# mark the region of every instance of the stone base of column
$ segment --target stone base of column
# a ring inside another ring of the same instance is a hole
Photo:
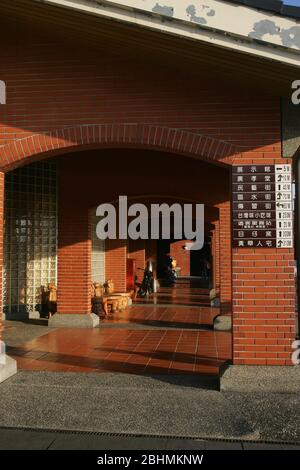
[[[1,359],[0,366],[0,383],[11,377],[13,375],[17,373],[17,365],[16,361],[12,358],[6,355],[2,355],[4,356],[0,356],[0,361]]]
[[[299,393],[300,389],[300,366],[264,366],[230,365],[223,373],[220,378],[220,387],[221,391],[238,392],[260,392],[295,393]]]
[[[93,313],[89,314],[62,314],[56,313],[49,319],[48,326],[58,328],[56,327],[75,328],[94,328],[98,326],[100,322],[98,316]]]
[[[232,327],[232,319],[230,315],[219,315],[214,318],[213,326],[214,330],[219,331],[231,331]]]

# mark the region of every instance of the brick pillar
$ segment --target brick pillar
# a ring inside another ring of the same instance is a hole
[[[220,251],[219,249],[220,269],[220,292],[221,314],[229,314],[232,310],[232,296],[231,273],[232,268],[231,263],[232,258],[231,249],[231,206],[230,201],[226,201],[218,206],[219,210],[219,243]]]
[[[58,305],[57,309],[59,314],[83,314],[90,313],[91,307],[90,291],[91,273],[91,244],[89,230],[89,225],[88,210],[84,207],[72,204],[67,196],[60,198],[59,205],[58,236],[58,299],[57,297]]]
[[[3,233],[4,225],[3,227],[4,221],[4,173],[0,172],[0,341],[1,339],[1,334],[3,327],[2,318],[3,320],[3,301],[2,282],[3,260]]]
[[[292,249],[233,249],[233,358],[234,364],[264,365],[285,365],[291,364],[291,356],[292,352],[291,345],[295,337],[295,303],[294,280],[294,255]]]
[[[190,276],[190,260],[191,252],[188,250],[184,250],[182,247],[188,242],[185,240],[178,240],[170,244],[170,251],[171,255],[175,258],[177,262],[177,266],[181,268],[180,276]]]
[[[212,237],[212,247],[213,269],[213,284],[214,290],[215,288],[218,293],[220,290],[220,242],[219,225],[219,221],[215,221],[217,222],[214,222],[214,227]]]
[[[127,240],[106,240],[105,245],[105,275],[106,279],[111,279],[113,282],[115,291],[126,292],[126,270],[127,248]]]
[[[141,282],[143,278],[144,272],[137,268],[139,268],[144,269],[145,267],[146,262],[145,247],[145,240],[129,240],[128,243],[129,250],[128,257],[131,259],[135,259],[136,263],[135,265],[136,267],[136,272],[138,280],[138,282]]]

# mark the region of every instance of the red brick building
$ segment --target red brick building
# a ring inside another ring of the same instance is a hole
[[[232,31],[225,35],[221,27],[200,24],[193,16],[187,20],[166,16],[166,11],[152,11],[152,16],[118,2],[102,2],[107,8],[74,2],[72,7],[57,1],[3,0],[1,4],[1,49],[0,78],[6,85],[6,103],[0,106],[1,247],[4,241],[2,298],[4,317],[11,318],[34,313],[38,302],[37,292],[42,284],[56,282],[58,295],[57,314],[71,320],[75,315],[87,317],[91,313],[90,286],[92,280],[112,279],[118,291],[126,291],[127,258],[135,258],[138,267],[144,268],[147,259],[158,255],[152,242],[118,240],[101,243],[93,238],[91,211],[102,202],[116,201],[119,195],[127,194],[131,201],[189,202],[205,204],[205,238],[211,250],[213,288],[219,293],[221,312],[232,315],[234,364],[261,365],[290,365],[295,329],[294,248],[232,247],[232,168],[241,165],[261,165],[290,164],[293,153],[290,143],[297,144],[299,136],[289,127],[291,82],[300,77],[299,46],[279,37],[270,42],[257,27],[252,34]],[[273,21],[297,29],[297,8],[268,13],[237,2],[216,1],[212,2],[221,8],[231,8],[233,3],[240,5],[235,23],[256,15],[258,22],[271,15]],[[171,243],[170,250],[176,257],[184,275],[191,275],[191,261],[182,241]]]

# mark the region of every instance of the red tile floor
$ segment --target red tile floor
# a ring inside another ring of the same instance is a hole
[[[199,287],[191,287],[185,282],[181,282],[176,286],[171,288],[169,287],[161,287],[158,292],[154,294],[149,298],[137,299],[137,303],[148,304],[158,304],[169,305],[167,304],[178,305],[192,306],[194,305],[209,306],[209,292],[207,288]]]
[[[137,324],[147,326],[155,325],[161,327],[168,327],[187,328],[191,329],[195,328],[199,329],[200,326],[207,326],[212,325],[213,319],[217,314],[216,310],[209,307],[201,307],[179,306],[175,307],[171,305],[167,306],[151,305],[150,303],[147,305],[135,305],[124,311],[116,313],[107,319],[103,318],[102,321],[104,325],[113,323],[114,324],[122,323]]]
[[[10,354],[17,360],[19,369],[52,371],[97,372],[115,371],[128,373],[165,374],[197,373],[218,375],[220,365],[226,360],[230,358],[231,340],[231,335],[225,332],[178,330],[158,330],[102,329],[58,329],[25,344],[21,347],[11,349]]]
[[[143,374],[197,374],[218,375],[220,365],[231,358],[231,334],[227,332],[216,332],[211,329],[213,317],[219,312],[209,307],[173,306],[158,306],[150,305],[134,305],[123,312],[112,315],[107,319],[101,319],[100,328],[92,329],[57,329],[26,343],[20,347],[10,348],[10,354],[17,360],[19,369],[51,371],[96,372],[117,372]]]

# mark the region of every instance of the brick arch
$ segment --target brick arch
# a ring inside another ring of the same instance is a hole
[[[207,161],[231,164],[234,158],[239,156],[237,148],[230,143],[207,136],[179,129],[146,124],[87,124],[57,129],[40,134],[33,134],[14,141],[0,148],[0,170],[7,171],[43,158],[87,148],[124,147],[141,147],[188,155]]]

